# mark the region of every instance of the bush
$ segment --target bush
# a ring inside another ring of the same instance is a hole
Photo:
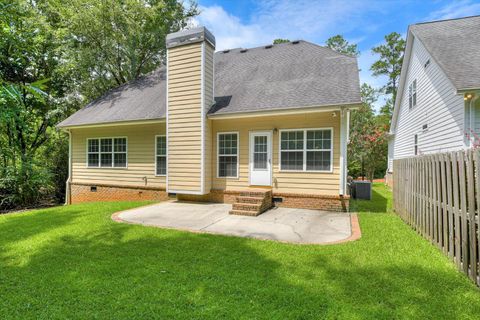
[[[37,205],[51,201],[51,196],[54,189],[51,182],[52,176],[48,169],[37,164],[32,160],[28,160],[18,166],[11,165],[3,168],[0,178],[0,210],[10,210],[8,209]]]

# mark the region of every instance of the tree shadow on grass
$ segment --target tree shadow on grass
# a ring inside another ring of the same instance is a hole
[[[80,209],[73,209],[63,213],[60,209],[58,212],[54,212],[54,209],[45,209],[33,214],[30,212],[18,213],[12,214],[12,216],[3,215],[4,220],[0,220],[0,246],[15,242],[20,240],[24,240],[32,236],[37,236],[43,233],[47,233],[56,228],[61,228],[72,223],[78,217],[84,216],[84,211]]]
[[[344,305],[349,305],[348,313],[344,314],[348,318],[354,318],[362,313],[362,318],[373,319],[396,319],[400,318],[413,319],[464,319],[475,318],[480,310],[479,292],[466,281],[458,281],[461,275],[437,268],[430,268],[403,261],[402,263],[392,263],[379,265],[366,260],[361,264],[353,265],[351,259],[346,256],[339,255],[332,259],[326,256],[317,257],[317,266],[322,269],[327,282],[331,284],[331,288],[342,300]]]
[[[395,268],[371,265],[358,265],[356,261],[350,261],[347,252],[352,244],[325,247],[292,245],[241,238],[198,234],[123,224],[107,221],[103,218],[93,220],[88,232],[75,233],[74,229],[61,233],[55,229],[47,246],[37,247],[24,264],[4,264],[0,270],[0,285],[2,292],[0,303],[0,318],[99,318],[103,319],[142,318],[184,319],[199,318],[258,318],[281,319],[358,318],[438,318],[443,314],[451,319],[473,314],[472,310],[479,307],[478,299],[469,303],[470,307],[465,309],[451,307],[469,296],[458,290],[458,283],[441,273],[408,265]],[[3,255],[11,256],[14,252],[0,252],[0,262]],[[437,287],[431,285],[442,278]]]

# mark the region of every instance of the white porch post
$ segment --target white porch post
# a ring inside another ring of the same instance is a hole
[[[339,195],[345,195],[346,193],[347,171],[347,146],[349,135],[349,110],[342,108],[340,112],[340,180]]]

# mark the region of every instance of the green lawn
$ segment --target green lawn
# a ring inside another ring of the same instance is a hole
[[[390,211],[392,194],[382,185],[375,185],[373,201],[353,204],[360,213],[362,237],[359,241],[331,246],[295,245],[241,238],[189,233],[113,222],[110,217],[113,212],[145,204],[132,202],[76,205],[0,216],[0,319],[16,318],[141,319],[156,317],[166,319],[170,318],[319,319],[395,319],[400,318],[471,319],[480,317],[480,291],[472,284],[433,246],[419,236]]]

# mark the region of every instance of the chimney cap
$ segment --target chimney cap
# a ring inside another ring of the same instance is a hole
[[[188,44],[200,42],[205,41],[209,42],[215,48],[215,38],[211,32],[207,28],[203,27],[199,27],[191,29],[183,30],[173,33],[168,34],[166,38],[166,47],[171,48]]]

